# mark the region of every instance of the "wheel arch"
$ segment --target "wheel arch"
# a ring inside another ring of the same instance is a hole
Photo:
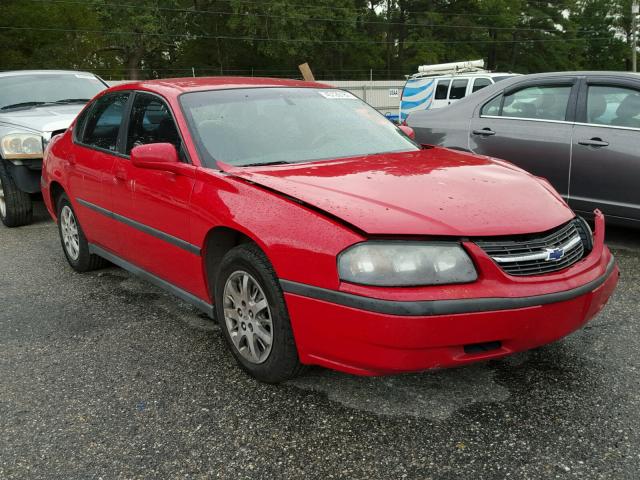
[[[202,258],[204,275],[207,284],[207,288],[212,304],[214,301],[214,294],[213,289],[216,276],[223,258],[229,250],[241,244],[250,243],[255,245],[259,248],[266,254],[264,247],[251,234],[234,227],[220,225],[210,229],[207,233],[204,240],[201,254]]]
[[[64,189],[60,183],[54,180],[50,182],[49,189],[49,197],[51,202],[51,206],[54,217],[57,217],[57,204],[59,199],[62,194],[66,193]]]

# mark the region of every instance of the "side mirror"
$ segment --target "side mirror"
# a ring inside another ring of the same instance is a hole
[[[130,157],[133,165],[140,168],[169,171],[176,172],[181,164],[175,146],[169,143],[154,143],[134,147],[131,151]]]
[[[410,127],[405,125],[400,125],[399,127],[402,132],[408,137],[413,140],[415,140],[415,134],[414,130]]]

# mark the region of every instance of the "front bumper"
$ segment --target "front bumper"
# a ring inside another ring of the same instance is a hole
[[[367,297],[341,292],[302,287],[294,282],[281,281],[301,361],[307,364],[315,364],[355,374],[376,375],[415,371],[439,367],[449,367],[501,356],[537,347],[557,340],[580,328],[601,310],[615,289],[620,273],[612,255],[604,245],[603,218],[596,229],[594,250],[584,259],[560,274],[548,275],[546,282],[541,283],[544,276],[535,277],[537,286],[533,287],[528,279],[513,279],[514,285],[500,297],[494,295],[460,299],[440,298],[436,300],[400,301]],[[479,283],[486,282],[490,286],[497,283],[482,269]],[[513,295],[526,288],[528,292],[539,289],[542,294]]]
[[[40,192],[40,181],[42,169],[42,159],[31,159],[25,160],[5,161],[9,173],[20,190],[26,193],[36,193]]]

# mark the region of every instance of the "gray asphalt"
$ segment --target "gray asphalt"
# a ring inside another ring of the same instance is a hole
[[[616,230],[610,238],[623,273],[617,293],[599,317],[582,330],[557,343],[511,357],[463,368],[384,378],[358,378],[317,368],[295,381],[279,386],[260,385],[240,371],[225,348],[217,326],[186,304],[114,267],[84,275],[73,273],[64,260],[53,223],[40,210],[36,224],[16,230],[0,229],[0,479],[128,479],[132,478],[335,479],[635,479],[640,478],[640,335],[638,304],[640,293],[640,232]]]

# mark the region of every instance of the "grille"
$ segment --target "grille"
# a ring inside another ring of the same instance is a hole
[[[585,251],[583,237],[586,233],[582,223],[576,219],[548,233],[521,236],[517,237],[505,237],[476,240],[475,243],[487,253],[506,273],[516,276],[522,276],[537,275],[554,272],[567,268],[583,258]],[[563,251],[561,256],[559,250]]]

